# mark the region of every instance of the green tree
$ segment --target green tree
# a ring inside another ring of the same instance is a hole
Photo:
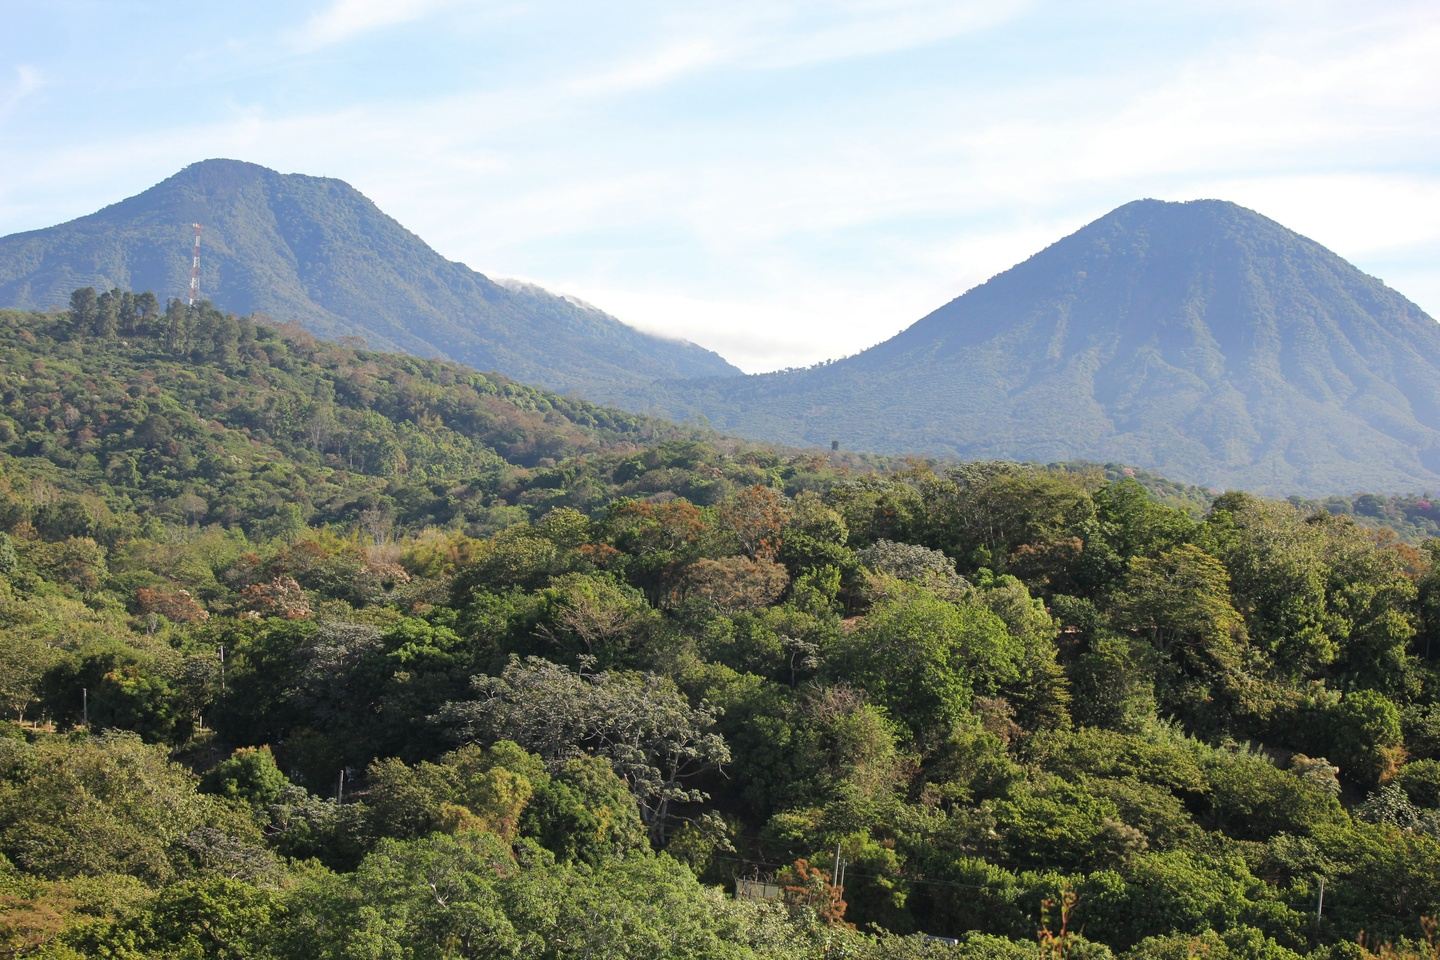
[[[648,641],[660,629],[659,617],[640,592],[607,576],[575,573],[558,576],[544,592],[546,607],[539,630],[551,649],[566,659],[589,657],[601,668],[622,668],[636,665]]]
[[[181,840],[198,829],[213,826],[245,843],[255,842],[253,823],[228,813],[218,800],[196,794],[194,775],[168,760],[165,749],[145,744],[134,734],[113,733],[77,740],[47,738],[32,746],[2,740],[4,781],[0,786],[0,854],[37,875],[51,877],[95,876],[112,873],[129,874],[151,882],[165,882],[184,869],[189,860]]]
[[[1081,535],[1094,520],[1094,503],[1077,479],[1049,471],[1006,464],[973,464],[957,469],[945,483],[937,484],[927,492],[930,505],[925,517],[932,528],[926,541],[953,556],[969,560],[969,567],[987,567],[1002,573],[1015,561],[1025,561],[1035,580],[1048,580],[1081,547]]]
[[[1093,642],[1089,651],[1077,658],[1072,667],[1075,718],[1077,722],[1128,732],[1137,732],[1155,719],[1157,710],[1156,675],[1162,665],[1159,652],[1144,639],[1103,634]]]
[[[1133,477],[1107,484],[1093,494],[1101,535],[1124,561],[1136,556],[1154,556],[1184,543],[1195,534],[1198,524],[1185,510],[1160,503]]]
[[[1328,712],[1327,723],[1332,758],[1340,765],[1343,776],[1354,782],[1369,786],[1388,778],[1398,766],[1403,754],[1403,742],[1399,710],[1393,702],[1377,691],[1357,690],[1347,694]]]
[[[69,319],[72,330],[83,333],[88,333],[92,331],[95,325],[98,314],[98,299],[96,291],[93,287],[78,288],[71,294],[69,304]]]
[[[1413,556],[1402,553],[1382,534],[1361,527],[1348,518],[1328,518],[1322,525],[1327,535],[1327,630],[1341,648],[1336,668],[1350,683],[1381,689],[1393,695],[1404,695],[1412,682],[1414,664],[1409,650],[1420,628],[1419,592],[1411,566]]]
[[[7,715],[23,722],[28,710],[42,698],[41,682],[46,673],[55,665],[61,654],[39,631],[12,628],[0,630],[0,708]]]
[[[1422,759],[1409,762],[1400,769],[1393,781],[1402,789],[1411,801],[1419,807],[1440,810],[1440,761],[1432,759]]]
[[[292,785],[277,765],[268,746],[253,748],[241,747],[208,771],[201,781],[200,788],[205,792],[229,798],[242,800],[253,805],[266,805],[276,802]]]
[[[995,614],[975,604],[949,604],[924,589],[908,587],[897,596],[874,606],[858,628],[844,637],[829,670],[834,677],[857,684],[921,740],[937,743],[946,739],[952,726],[967,713],[974,693],[995,694],[1003,685],[1018,679],[1023,647]]]
[[[1323,530],[1306,523],[1302,515],[1288,504],[1262,501],[1246,494],[1227,494],[1214,502],[1201,541],[1227,568],[1237,610],[1244,616],[1251,640],[1271,655],[1276,668],[1295,676],[1311,674],[1335,659],[1339,649],[1326,630],[1326,545]]]
[[[1289,770],[1281,770],[1268,758],[1251,751],[1218,749],[1211,751],[1202,760],[1209,791],[1209,824],[1242,839],[1263,839],[1281,832],[1301,834],[1310,832],[1325,824],[1343,822],[1345,816],[1332,789]]]
[[[587,756],[570,759],[554,767],[554,775],[535,779],[535,789],[521,816],[519,826],[522,834],[535,839],[562,861],[595,865],[612,858],[625,856],[649,849],[647,830],[641,820],[633,795],[604,758]]]
[[[1257,712],[1264,707],[1248,694],[1253,685],[1246,676],[1246,631],[1243,619],[1231,604],[1228,577],[1220,562],[1195,545],[1185,544],[1154,558],[1132,557],[1124,584],[1112,609],[1116,625],[1146,639],[1171,668],[1161,674],[1163,701],[1192,722],[1212,727],[1229,721],[1225,714],[1241,706]],[[1217,699],[1225,705],[1217,709],[1212,702]]]
[[[724,739],[712,730],[715,713],[706,706],[693,707],[671,681],[656,675],[624,672],[578,673],[540,658],[512,660],[499,677],[476,677],[472,683],[479,699],[447,704],[441,715],[459,740],[511,740],[556,765],[587,753],[607,759],[632,791],[648,828],[658,837],[663,837],[672,803],[702,801],[706,794],[684,782],[730,759]]]
[[[954,593],[966,587],[966,581],[956,573],[954,560],[941,551],[918,545],[898,543],[882,539],[857,552],[856,559],[865,566],[877,572],[927,587],[942,595]]]
[[[114,339],[119,331],[122,300],[122,292],[118,288],[101,294],[97,301],[97,308],[90,332],[96,336],[106,339]]]
[[[283,914],[276,891],[225,877],[209,877],[183,881],[165,887],[137,918],[95,944],[109,955],[161,956],[181,960],[272,960],[277,957],[273,948]],[[135,955],[125,949],[126,941],[139,944]],[[121,941],[113,945],[105,941],[113,939]]]
[[[281,952],[286,957],[410,957],[416,960],[446,960],[460,956],[522,957],[539,955],[545,940],[519,931],[506,913],[512,896],[537,905],[560,891],[547,887],[545,872],[522,870],[500,839],[483,833],[432,836],[414,841],[382,840],[348,878],[318,874],[299,887],[286,903],[292,919],[282,937]]]
[[[178,299],[171,299],[167,305],[162,325],[163,335],[163,342],[167,351],[174,356],[181,356],[188,352],[191,344],[191,321],[190,312],[184,303]]]
[[[1440,538],[1431,538],[1423,544],[1423,555],[1427,566],[1419,580],[1417,601],[1421,619],[1421,635],[1416,647],[1427,661],[1440,656]]]

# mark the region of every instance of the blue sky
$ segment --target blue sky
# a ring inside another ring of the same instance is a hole
[[[220,155],[349,181],[445,255],[495,277],[516,277],[585,299],[642,328],[696,340],[754,372],[844,355],[884,339],[937,306],[1118,205],[1141,196],[1234,199],[1315,238],[1440,316],[1440,5],[1429,2],[1071,2],[886,0],[558,3],[367,0],[174,4],[119,0],[0,0],[0,234],[47,226],[136,193],[196,160]]]

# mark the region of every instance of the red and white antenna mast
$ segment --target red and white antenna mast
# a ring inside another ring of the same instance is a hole
[[[188,304],[193,306],[198,298],[198,290],[200,263],[200,244],[202,227],[200,223],[193,223],[194,241]]]

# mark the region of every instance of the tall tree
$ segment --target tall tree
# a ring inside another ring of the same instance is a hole
[[[457,739],[486,741],[511,740],[555,765],[587,753],[607,759],[634,794],[648,828],[655,837],[663,837],[672,803],[704,800],[704,793],[685,784],[690,777],[729,761],[729,750],[721,736],[712,730],[715,712],[706,706],[693,707],[671,681],[656,675],[625,672],[579,673],[543,659],[512,660],[499,677],[476,677],[473,682],[478,699],[447,704],[440,715]]]
[[[923,588],[907,587],[875,606],[857,629],[845,636],[830,666],[834,678],[858,685],[924,742],[939,743],[948,737],[952,726],[965,716],[976,692],[994,695],[1006,684],[1017,679],[1024,649],[998,616],[977,604],[946,602]]]
[[[96,314],[90,331],[95,335],[107,339],[114,338],[119,333],[121,305],[124,293],[117,288],[101,294],[98,299]]]
[[[1200,540],[1209,551],[1226,565],[1236,607],[1245,619],[1252,642],[1272,655],[1276,667],[1292,676],[1311,674],[1335,660],[1339,649],[1326,630],[1326,548],[1324,532],[1310,523],[1290,504],[1263,501],[1247,494],[1226,494],[1215,501]]]
[[[92,287],[85,287],[74,290],[70,296],[69,313],[71,329],[84,333],[92,332],[98,312],[98,300],[96,290]]]
[[[1198,547],[1187,543],[1153,558],[1133,557],[1114,610],[1116,625],[1146,639],[1172,665],[1168,675],[1168,705],[1181,711],[1191,722],[1216,722],[1217,696],[1233,710],[1251,684],[1246,674],[1246,633],[1244,621],[1231,603],[1228,578],[1224,565]]]

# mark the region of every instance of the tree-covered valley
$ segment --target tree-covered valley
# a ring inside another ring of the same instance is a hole
[[[1256,960],[1436,956],[1440,892],[1440,550],[1429,500],[1360,497],[1319,504],[1199,492],[1113,469],[885,460],[752,446],[566,398],[461,367],[317,341],[300,331],[141,294],[79,290],[66,313],[0,312],[0,956],[145,958],[1090,958]]]

